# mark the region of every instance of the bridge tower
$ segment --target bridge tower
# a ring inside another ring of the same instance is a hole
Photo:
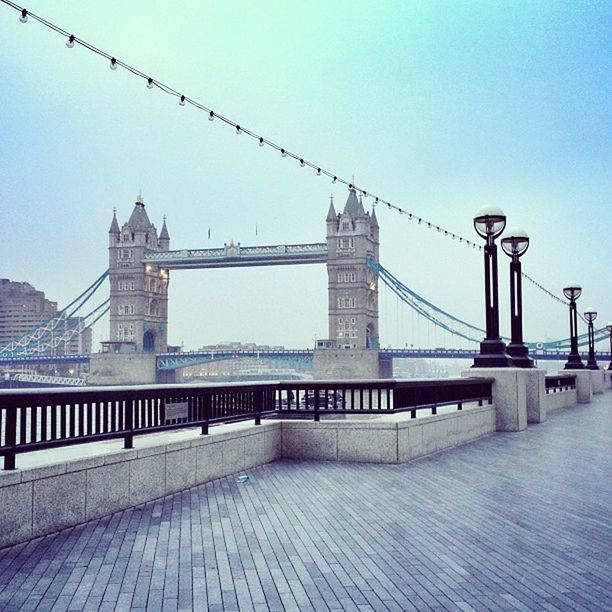
[[[149,220],[142,197],[139,194],[129,220],[120,229],[115,212],[109,232],[110,325],[110,342],[106,343],[110,348],[110,352],[125,352],[150,353],[165,352],[167,348],[168,292],[169,272],[159,265],[143,262],[144,254],[169,250],[170,239],[165,219],[159,237],[156,228]]]
[[[326,221],[327,231],[328,257],[327,261],[329,308],[329,338],[335,340],[336,346],[346,349],[379,349],[378,320],[378,289],[376,276],[366,264],[366,256],[378,262],[379,258],[379,227],[375,212],[365,212],[361,199],[357,197],[355,189],[351,187],[343,212],[337,215],[332,200]]]
[[[327,232],[328,310],[329,340],[319,342],[314,354],[314,374],[317,379],[352,378],[375,378],[391,376],[390,362],[381,362],[379,357],[378,290],[377,277],[367,265],[366,258],[379,262],[379,227],[375,212],[369,213],[365,211],[361,199],[357,197],[355,189],[351,186],[343,211],[337,215],[332,199],[326,221]]]

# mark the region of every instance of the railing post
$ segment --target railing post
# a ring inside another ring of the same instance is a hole
[[[255,425],[261,425],[261,414],[263,403],[263,390],[256,389],[254,393],[254,398],[255,420]]]
[[[4,456],[4,470],[12,470],[16,469],[16,455],[15,451],[16,441],[16,429],[17,425],[16,410],[17,410],[16,406],[11,406],[7,408],[6,419],[6,430],[5,437],[7,450]]]
[[[314,393],[314,420],[315,422],[319,422],[320,418],[319,411],[320,406],[319,405],[319,390],[315,388]]]
[[[203,414],[204,419],[201,427],[201,435],[209,435],[209,424],[210,412],[211,398],[208,394],[203,396],[202,401],[203,399],[204,415]]]
[[[126,432],[124,436],[124,449],[129,449],[133,448],[133,422],[134,400],[125,400],[122,402],[124,413],[124,420]]]

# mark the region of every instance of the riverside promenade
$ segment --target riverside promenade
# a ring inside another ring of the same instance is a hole
[[[545,422],[520,432],[491,434],[468,444],[400,465],[281,460],[249,470],[247,483],[227,477],[64,531],[0,550],[0,610],[12,610],[488,610],[611,610],[612,602],[612,392],[593,397],[593,402],[558,410]]]

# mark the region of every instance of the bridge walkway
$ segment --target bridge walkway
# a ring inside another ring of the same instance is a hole
[[[38,609],[68,610],[328,610],[612,610],[612,523],[611,500],[612,394],[607,393],[590,403],[555,412],[547,422],[520,433],[498,433],[463,446],[399,466],[284,460],[252,470],[245,484],[226,477],[127,511],[0,551],[0,610]]]

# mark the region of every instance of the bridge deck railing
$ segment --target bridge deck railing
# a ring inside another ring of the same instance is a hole
[[[383,380],[361,381],[323,381],[209,385],[159,385],[66,389],[0,390],[0,456],[4,456],[4,469],[15,469],[17,454],[39,450],[111,439],[123,439],[125,448],[133,448],[133,436],[188,427],[200,427],[203,435],[209,434],[209,425],[254,419],[257,426],[264,417],[298,416],[318,420],[322,414],[379,414],[409,411],[414,419],[418,410],[430,409],[433,415],[439,406],[454,405],[461,410],[465,402],[491,402],[492,379],[443,379],[416,381]]]

